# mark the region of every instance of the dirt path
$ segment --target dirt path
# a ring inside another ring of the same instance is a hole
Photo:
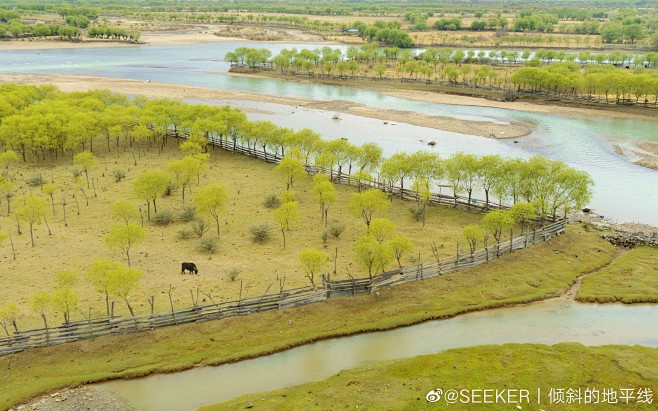
[[[615,262],[620,256],[624,254],[624,251],[618,248],[617,249],[617,255],[615,255],[613,259],[604,265],[593,270],[579,275],[576,280],[571,286],[558,296],[554,298],[562,300],[566,300],[577,301],[576,297],[582,285],[582,280],[586,277],[593,274],[597,273],[606,268]]]
[[[123,400],[104,391],[91,386],[84,386],[73,389],[65,389],[36,398],[26,404],[20,405],[10,409],[9,411],[115,411],[134,411]]]

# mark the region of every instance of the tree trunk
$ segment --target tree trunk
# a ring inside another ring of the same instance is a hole
[[[134,314],[134,312],[129,302],[127,297],[125,298],[124,299],[124,300],[128,307],[132,317],[136,316]]]

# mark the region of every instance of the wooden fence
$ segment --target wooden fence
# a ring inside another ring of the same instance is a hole
[[[114,334],[124,334],[148,331],[174,325],[212,320],[298,306],[323,301],[330,298],[370,293],[402,283],[420,280],[450,273],[482,264],[518,249],[542,242],[565,231],[566,219],[547,219],[534,222],[543,225],[533,230],[524,232],[511,239],[487,246],[472,253],[401,268],[364,278],[351,278],[347,280],[333,280],[328,276],[322,276],[322,285],[316,289],[312,287],[305,287],[233,301],[215,304],[201,305],[156,314],[131,317],[111,317],[93,318],[72,322],[55,327],[20,331],[0,339],[0,355],[18,352],[26,349],[53,345]],[[434,193],[432,197],[431,204],[447,204],[475,210],[483,210],[487,208],[506,208],[491,201],[487,206],[484,201]],[[210,141],[215,146],[270,162],[279,162],[281,158],[273,154],[246,148],[232,143]],[[380,188],[406,200],[416,201],[418,194],[411,190],[389,187],[379,183],[367,183],[365,187]],[[307,171],[312,174],[322,172],[333,175],[333,180],[337,183],[355,185],[362,184],[346,175],[337,175],[330,171],[308,166]]]

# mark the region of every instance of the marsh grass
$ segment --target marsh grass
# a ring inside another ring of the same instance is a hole
[[[334,409],[337,404],[365,409],[407,410],[466,409],[455,405],[451,407],[443,403],[430,403],[425,400],[426,393],[437,388],[448,389],[528,389],[531,404],[536,404],[537,389],[541,389],[541,402],[549,405],[548,393],[552,388],[577,389],[595,388],[602,391],[611,387],[644,388],[658,386],[658,349],[637,346],[609,346],[587,347],[577,343],[560,343],[552,346],[533,344],[510,344],[452,349],[436,354],[419,356],[407,359],[378,362],[343,371],[325,380],[258,394],[248,394],[224,403],[203,407],[199,411],[241,410],[246,403],[252,403],[259,409],[275,410],[294,409]],[[611,404],[589,404],[576,407],[572,404],[552,404],[544,407],[525,404],[519,409],[586,410],[588,405],[597,410],[618,410],[627,407],[642,410],[654,410],[656,404],[636,404],[631,405]],[[495,404],[468,406],[468,410],[512,410],[518,407],[500,402]]]
[[[607,267],[584,278],[576,298],[580,301],[600,302],[647,303],[658,303],[658,249],[650,247],[639,247],[625,253]]]

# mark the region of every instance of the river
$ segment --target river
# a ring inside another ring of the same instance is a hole
[[[433,115],[450,116],[462,119],[497,122],[524,121],[535,125],[537,130],[517,143],[441,131],[403,124],[385,126],[382,121],[353,116],[344,116],[342,121],[330,121],[331,114],[317,110],[293,110],[288,106],[249,102],[232,102],[238,105],[268,109],[276,114],[250,114],[250,118],[270,120],[278,124],[296,129],[310,127],[326,138],[345,137],[356,145],[369,140],[379,143],[389,155],[396,151],[432,150],[446,156],[458,151],[486,154],[500,154],[525,158],[538,154],[564,161],[572,166],[589,172],[596,182],[593,199],[588,206],[606,216],[621,222],[641,222],[658,226],[658,189],[658,171],[642,168],[616,155],[613,148],[614,143],[629,149],[637,139],[658,141],[658,121],[617,119],[602,115],[584,117],[541,114],[493,108],[426,103],[381,95],[375,91],[355,88],[220,75],[228,70],[228,64],[223,61],[224,54],[240,46],[267,47],[276,55],[281,49],[316,47],[308,44],[269,44],[242,42],[222,42],[196,45],[127,47],[108,50],[98,48],[0,51],[0,73],[53,73],[125,78],[324,100],[342,99],[377,107],[420,112]],[[437,145],[430,148],[417,140],[435,140]]]
[[[157,375],[131,380],[119,380],[94,385],[125,400],[127,404],[141,411],[190,411],[204,405],[225,401],[247,393],[263,392],[327,378],[343,369],[351,368],[370,362],[410,357],[434,353],[451,348],[486,344],[525,343],[553,344],[564,341],[577,342],[587,345],[619,344],[658,347],[658,305],[582,304],[563,299],[555,299],[522,306],[471,313],[446,320],[428,322],[387,331],[326,340],[263,357],[215,367],[202,367],[172,374]]]

